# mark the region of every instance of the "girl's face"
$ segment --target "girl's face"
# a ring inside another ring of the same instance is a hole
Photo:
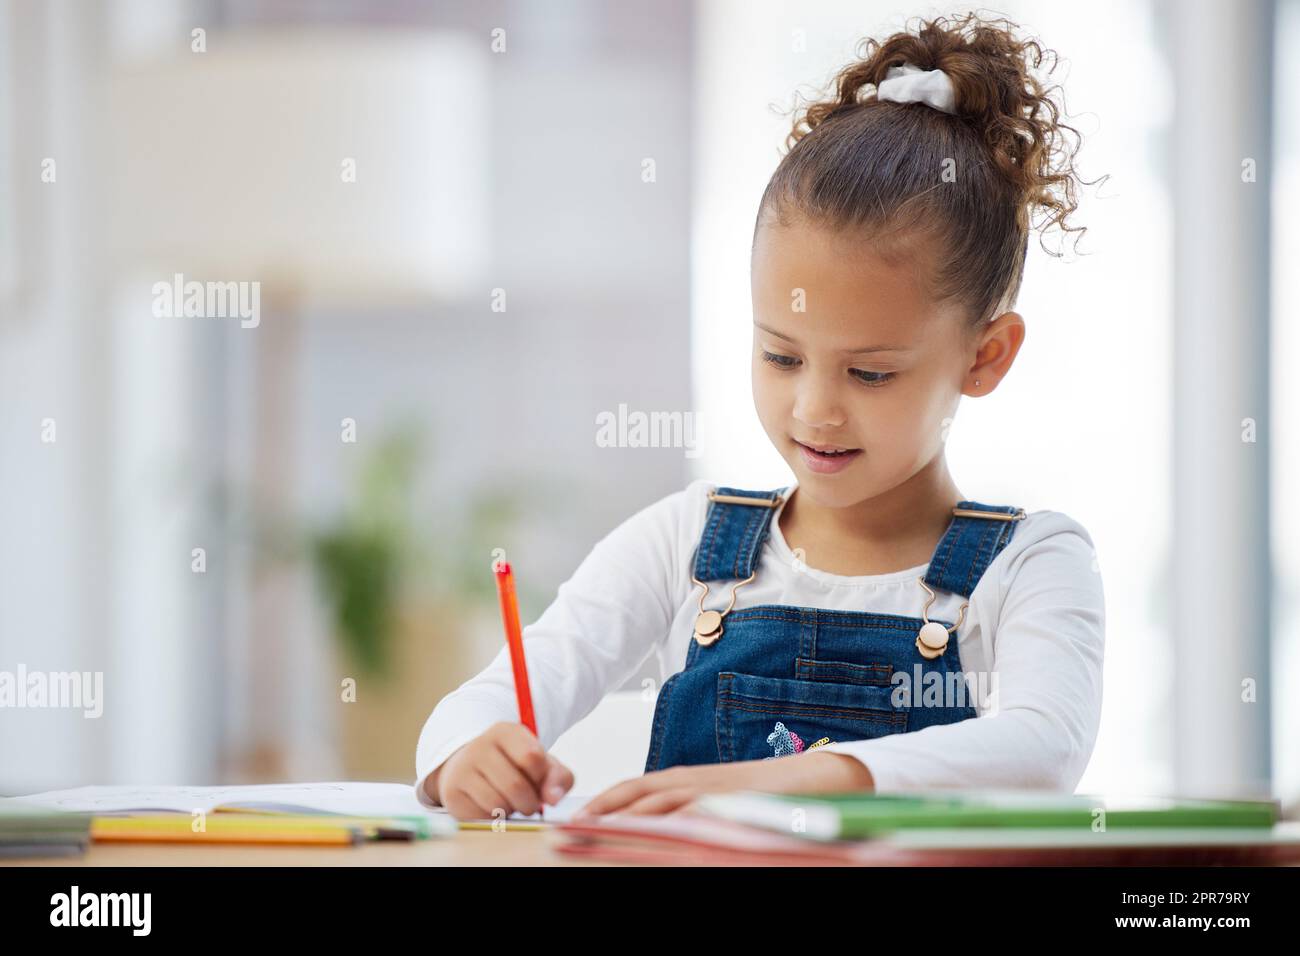
[[[891,265],[866,251],[868,247],[809,224],[798,222],[789,226],[763,225],[756,236],[751,277],[754,316],[753,389],[757,413],[770,439],[794,471],[802,493],[822,506],[842,508],[875,498],[904,483],[940,454],[946,431],[972,367],[975,348],[964,333],[956,307],[937,307],[928,300],[910,267]],[[800,443],[853,450],[840,458],[819,458]]]

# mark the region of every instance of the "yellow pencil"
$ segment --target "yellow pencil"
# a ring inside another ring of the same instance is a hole
[[[307,814],[260,810],[228,810],[218,807],[212,812],[219,815],[218,819],[229,819],[237,817],[256,820],[279,821],[310,821],[324,825],[347,826],[361,829],[369,839],[378,838],[382,829],[389,838],[400,838],[405,832],[415,839],[429,838],[434,834],[436,818],[425,818],[410,816],[381,817],[332,814]]]
[[[290,820],[240,817],[232,820],[229,815],[208,816],[203,830],[194,830],[189,815],[161,816],[152,815],[132,817],[95,816],[91,820],[91,838],[97,842],[184,842],[338,845],[352,845],[363,839],[363,834],[355,827],[322,824],[315,820]]]
[[[538,822],[503,822],[499,824],[493,821],[459,821],[458,828],[468,830],[490,830],[503,828],[507,830],[522,830],[527,831],[552,829],[551,825]]]

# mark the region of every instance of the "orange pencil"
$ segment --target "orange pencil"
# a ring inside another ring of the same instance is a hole
[[[494,569],[503,621],[509,650],[521,722],[537,737],[538,736],[526,666],[513,574],[510,564],[504,560],[494,564]],[[538,811],[544,818],[544,808]]]
[[[537,737],[537,731],[526,667],[513,574],[509,562],[501,561],[494,565],[501,610],[509,649],[521,722]]]

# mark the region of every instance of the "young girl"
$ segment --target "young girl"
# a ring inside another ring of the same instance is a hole
[[[1100,712],[1105,605],[1091,539],[1083,526],[1062,513],[968,500],[947,469],[943,441],[961,397],[989,395],[1010,371],[1026,332],[1016,302],[1035,208],[1061,227],[1074,208],[1075,175],[1054,102],[1030,72],[1043,58],[1038,43],[1016,39],[1014,25],[942,17],[862,48],[862,58],[839,72],[833,99],[807,105],[760,203],[752,250],[753,392],[759,419],[796,478],[787,488],[754,491],[698,480],[632,516],[598,543],[525,637],[539,740],[519,723],[507,652],[436,706],[418,741],[416,788],[422,802],[464,818],[491,817],[495,809],[533,813],[570,790],[574,777],[545,749],[655,654],[667,679],[658,693],[644,775],[612,787],[583,807],[588,812],[667,813],[705,792],[747,788],[776,792],[899,791],[941,787],[1074,789],[1092,753]]]

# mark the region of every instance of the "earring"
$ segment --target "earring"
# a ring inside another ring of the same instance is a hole
[[[979,379],[976,379],[974,383],[977,387],[980,383]]]

